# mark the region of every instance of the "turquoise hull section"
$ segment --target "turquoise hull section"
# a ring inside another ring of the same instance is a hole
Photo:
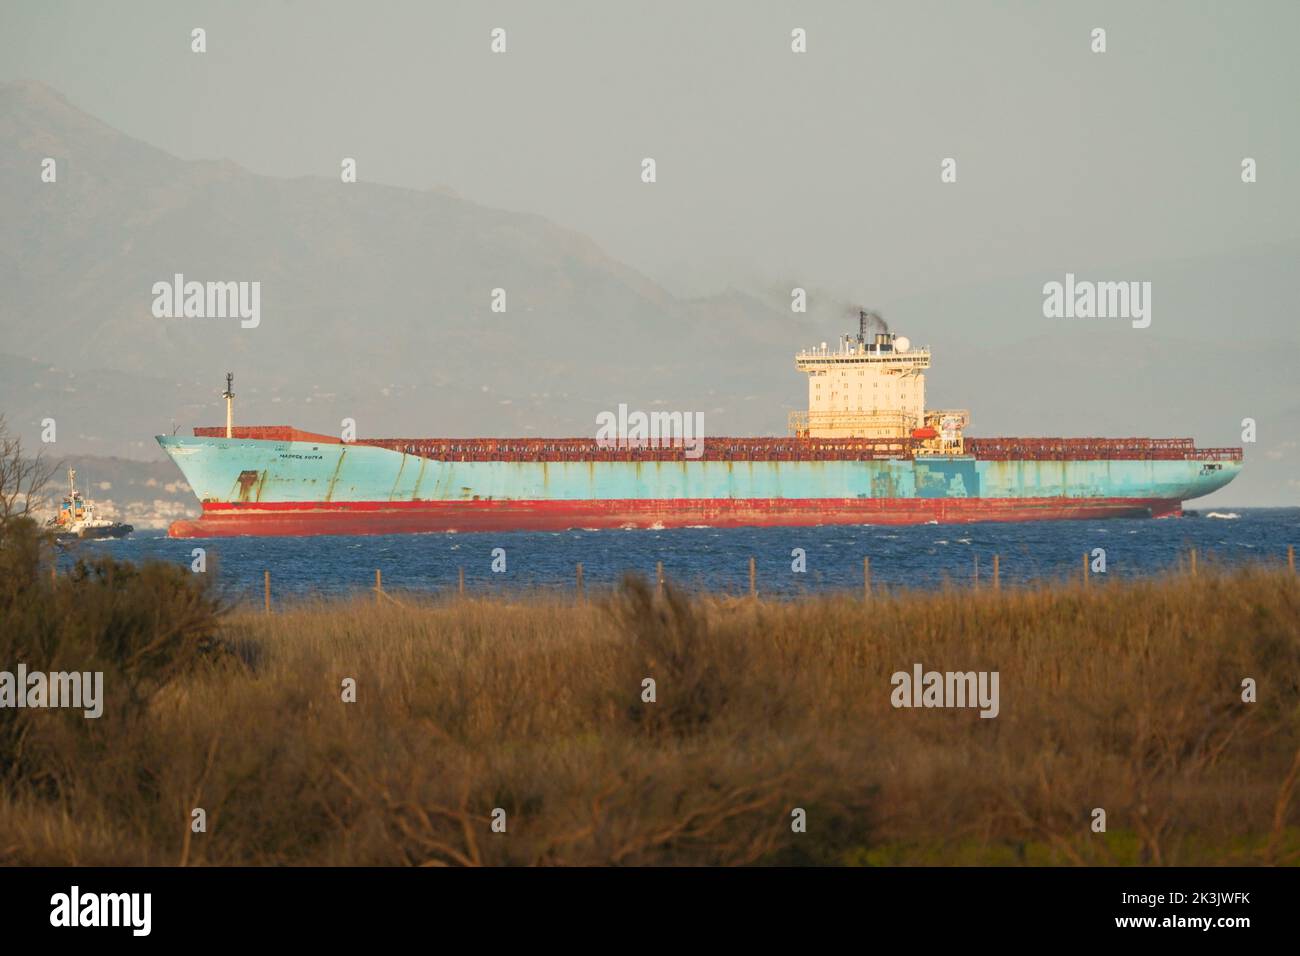
[[[369,445],[161,436],[157,440],[178,465],[202,504],[289,504],[511,501],[535,502],[787,499],[1154,499],[1179,502],[1207,495],[1230,482],[1240,472],[1240,461],[1162,460],[976,460],[970,457],[859,461],[604,461],[600,462],[440,461]]]

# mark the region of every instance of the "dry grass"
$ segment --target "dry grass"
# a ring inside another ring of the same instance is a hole
[[[303,604],[270,616],[248,607],[226,615],[220,636],[230,651],[161,686],[140,713],[115,720],[56,719],[38,725],[24,746],[35,766],[0,789],[0,861],[22,864],[733,864],[764,863],[1295,864],[1300,856],[1300,589],[1293,575],[1257,570],[1122,585],[880,596],[867,603],[844,595],[776,602],[658,595],[638,581],[589,604],[563,598],[377,606],[372,598]],[[901,710],[890,707],[890,675],[919,661],[927,669],[1000,671],[1001,716],[982,720],[971,710]],[[189,832],[193,807],[207,810],[207,833]],[[1242,703],[1241,681],[1257,680],[1259,702]],[[341,682],[351,676],[358,686],[355,704],[341,701]],[[791,809],[807,811],[807,833],[791,832]],[[657,681],[657,703],[640,700],[644,677]],[[1089,829],[1096,807],[1106,809],[1108,833]],[[494,808],[506,810],[506,833],[490,828]]]

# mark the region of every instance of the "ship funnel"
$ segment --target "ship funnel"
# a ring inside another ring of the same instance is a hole
[[[858,343],[869,344],[868,330],[874,325],[888,334],[889,329],[887,324],[879,313],[872,311],[858,309],[860,327],[858,337]]]

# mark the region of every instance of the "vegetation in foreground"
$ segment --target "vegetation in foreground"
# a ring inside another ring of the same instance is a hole
[[[853,597],[830,596],[783,602],[689,597],[630,579],[615,594],[583,604],[566,599],[319,602],[268,615],[256,608],[223,609],[201,576],[180,567],[96,562],[54,579],[31,521],[13,520],[0,539],[0,669],[105,671],[104,716],[87,720],[79,710],[0,709],[0,863],[31,864],[1295,864],[1300,858],[1300,587],[1291,573],[1257,570],[1120,585]],[[998,670],[1000,715],[982,720],[974,709],[894,709],[890,676],[918,664],[937,671]],[[1243,679],[1257,682],[1258,702],[1242,702]],[[644,678],[656,680],[656,702],[642,702]],[[1106,833],[1093,832],[1094,808],[1106,810]],[[806,833],[792,828],[795,807],[806,812]],[[505,833],[492,829],[496,809],[504,810]],[[355,702],[344,702],[346,678],[355,681]],[[201,807],[207,831],[191,827]]]

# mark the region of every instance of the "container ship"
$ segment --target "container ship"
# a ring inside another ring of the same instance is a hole
[[[968,410],[925,408],[925,375],[932,353],[891,332],[869,332],[880,317],[862,312],[858,332],[795,355],[795,367],[808,377],[808,410],[791,414],[787,437],[705,438],[703,442],[553,438],[380,438],[348,440],[282,425],[234,426],[232,379],[227,375],[225,427],[195,427],[193,437],[156,437],[181,470],[203,507],[200,518],[173,523],[171,536],[363,534],[579,529],[944,523],[1179,516],[1184,501],[1209,494],[1230,482],[1243,466],[1241,448],[1197,448],[1190,438],[967,438]]]

